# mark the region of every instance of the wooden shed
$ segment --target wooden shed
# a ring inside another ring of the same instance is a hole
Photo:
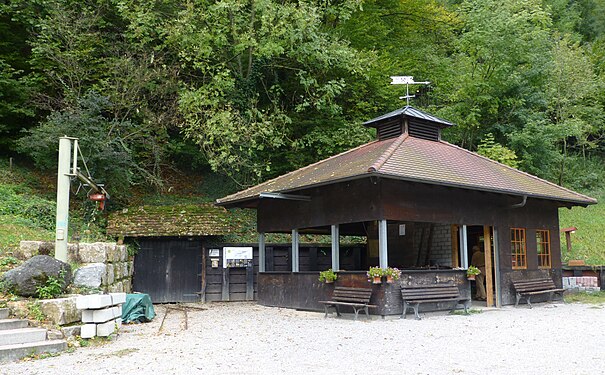
[[[270,305],[321,310],[317,301],[330,294],[329,287],[317,282],[317,274],[301,268],[296,255],[299,233],[323,233],[332,235],[331,257],[333,269],[340,270],[337,286],[368,286],[365,274],[369,266],[393,266],[404,270],[399,284],[374,286],[373,302],[379,306],[373,313],[384,315],[401,313],[400,285],[453,283],[459,286],[461,294],[470,296],[472,286],[466,279],[464,270],[469,266],[471,248],[477,244],[485,249],[487,305],[514,304],[512,280],[543,276],[551,278],[561,287],[561,259],[558,216],[558,208],[595,204],[596,200],[497,162],[441,140],[441,130],[454,124],[411,107],[407,106],[366,122],[365,126],[377,128],[377,139],[371,142],[218,200],[216,205],[256,209],[260,248],[259,303]],[[275,272],[265,263],[263,245],[265,233],[291,233],[293,253],[290,272]],[[344,235],[364,236],[368,240],[357,268],[344,270],[340,263],[339,238]]]

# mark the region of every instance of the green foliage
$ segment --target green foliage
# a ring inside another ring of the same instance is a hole
[[[50,230],[54,228],[55,220],[55,207],[54,202],[41,198],[33,194],[32,190],[22,185],[16,185],[0,184],[0,216],[8,216],[18,218],[33,225],[41,228]]]
[[[589,293],[585,292],[571,293],[565,293],[564,298],[565,302],[570,303],[580,303],[600,305],[605,305],[605,294],[604,290],[599,292],[595,292]]]
[[[39,286],[36,290],[36,297],[42,299],[51,299],[55,298],[60,295],[63,291],[63,287],[65,283],[65,274],[63,270],[61,270],[58,277],[49,276],[43,286]]]
[[[31,301],[27,303],[28,318],[29,317],[36,321],[41,322],[46,320],[46,316],[45,315],[42,311],[40,303],[37,301]]]
[[[565,236],[562,232],[560,241],[563,261],[565,262],[571,259],[583,259],[589,265],[605,265],[605,252],[602,247],[605,242],[605,233],[602,228],[605,228],[605,205],[602,203],[605,198],[605,190],[594,192],[587,195],[597,198],[601,203],[585,207],[575,207],[571,209],[559,208],[560,228],[572,227],[576,227],[577,231],[571,235],[572,247],[572,251],[567,253]]]
[[[517,157],[515,152],[500,144],[495,142],[494,137],[492,133],[488,133],[481,141],[478,147],[478,154],[482,155],[493,160],[517,169],[518,164]]]
[[[320,271],[318,280],[321,282],[333,282],[337,279],[337,275],[331,268],[329,269],[324,271]]]

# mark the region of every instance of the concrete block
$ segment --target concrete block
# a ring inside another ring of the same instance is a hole
[[[83,338],[87,339],[92,338],[96,336],[96,327],[97,325],[93,323],[94,324],[86,324],[81,326],[80,329],[80,336]]]
[[[38,300],[42,312],[53,324],[60,325],[64,325],[81,321],[81,314],[76,305],[78,297],[72,295],[72,297],[44,300]]]
[[[9,315],[9,309],[7,308],[0,308],[0,319],[7,319]]]
[[[33,343],[17,344],[0,347],[0,362],[11,361],[26,357],[33,354],[50,353],[54,353],[63,351],[67,349],[67,343],[63,340],[53,340],[51,341],[45,341]]]
[[[126,293],[109,293],[109,294],[111,297],[114,305],[118,305],[122,304],[126,302]]]
[[[6,330],[0,331],[0,346],[18,344],[29,343],[46,340],[46,329],[36,328],[22,328],[16,329]]]
[[[76,307],[81,310],[88,309],[97,309],[104,308],[108,306],[111,306],[112,302],[111,296],[104,294],[96,294],[93,295],[78,296],[76,302]]]
[[[28,321],[24,319],[4,319],[0,320],[0,331],[5,330],[24,328],[28,327]]]
[[[116,331],[117,329],[117,324],[115,320],[112,320],[105,323],[99,324],[96,325],[96,334],[97,336],[106,337],[110,335]]]
[[[114,306],[103,309],[93,310],[82,310],[82,322],[87,323],[103,323],[121,316],[122,311],[121,306]]]
[[[563,288],[569,288],[570,284],[569,279],[569,277],[563,277],[562,280],[562,284]]]
[[[102,284],[103,278],[107,271],[105,263],[92,263],[84,266],[76,270],[73,283],[78,286],[82,286],[92,288],[99,288]]]
[[[103,263],[107,261],[107,255],[106,244],[101,242],[94,243],[80,243],[79,252],[80,259],[84,263]]]

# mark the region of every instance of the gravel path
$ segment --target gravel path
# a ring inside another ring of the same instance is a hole
[[[102,346],[81,348],[55,357],[0,365],[0,374],[151,374],[325,374],[555,374],[596,374],[605,372],[605,307],[576,304],[538,304],[531,310],[526,307],[485,310],[481,313],[465,316],[442,313],[425,315],[423,320],[378,319],[353,321],[350,317],[323,319],[324,314],[258,306],[251,303],[214,303],[194,306],[206,309],[189,311],[186,330],[182,312],[170,311],[162,328],[159,332],[165,309],[161,305],[156,308],[157,316],[152,323],[124,326],[116,339]]]

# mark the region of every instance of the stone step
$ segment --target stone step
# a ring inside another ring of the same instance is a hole
[[[9,315],[9,309],[7,308],[0,308],[0,319],[7,319]]]
[[[45,329],[37,328],[21,328],[17,329],[6,330],[0,331],[0,346],[17,344],[30,343],[42,341],[46,340],[47,331]]]
[[[5,330],[9,330],[23,328],[27,328],[28,326],[28,322],[27,320],[19,319],[0,319],[0,331]]]
[[[37,342],[7,345],[0,346],[0,362],[14,361],[28,356],[33,354],[50,353],[55,353],[63,351],[67,349],[67,343],[63,340],[50,340],[48,341],[41,341]]]

